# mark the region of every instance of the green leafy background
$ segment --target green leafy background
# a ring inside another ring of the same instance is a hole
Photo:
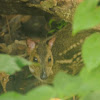
[[[58,73],[55,77],[54,81],[53,82],[53,86],[49,86],[47,85],[38,87],[29,92],[25,95],[23,95],[13,92],[9,92],[4,94],[0,96],[0,100],[8,100],[8,98],[11,100],[49,100],[52,98],[59,98],[62,100],[64,100],[72,98],[74,96],[78,96],[79,98],[79,100],[99,100],[100,98],[100,33],[94,33],[94,34],[88,37],[85,41],[82,47],[82,56],[85,64],[83,69],[82,70],[79,75],[74,76],[68,75],[62,72]],[[73,35],[77,34],[79,31],[91,28],[99,24],[100,22],[100,7],[98,6],[97,5],[99,0],[84,0],[78,7],[75,14],[73,24]],[[12,74],[17,71],[21,70],[21,67],[26,65],[30,65],[31,63],[22,58],[16,57],[12,57],[8,55],[0,55],[0,71],[2,71]]]

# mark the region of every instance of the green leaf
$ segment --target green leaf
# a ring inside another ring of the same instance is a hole
[[[49,23],[50,29],[52,25],[52,23],[56,21],[55,19],[50,19]]]
[[[89,72],[85,66],[84,69],[81,71],[80,76],[82,80],[81,90],[81,94],[85,94],[90,92],[93,91],[100,90],[100,67],[97,68]]]
[[[39,87],[31,91],[27,94],[27,100],[34,100],[32,99],[37,100],[50,100],[50,98],[54,98],[56,96],[55,93],[55,92],[52,87],[48,86],[43,86]]]
[[[55,32],[56,30],[57,29],[53,29],[49,31],[48,34],[51,34]]]
[[[79,92],[81,83],[81,81],[80,77],[76,76],[71,76],[66,74],[62,72],[61,72],[57,74],[55,78],[53,84],[54,82],[54,87],[57,94],[57,97],[62,98],[66,96],[71,97],[75,95]]]
[[[66,25],[68,25],[66,24],[68,23],[63,20],[62,20],[58,23],[57,28],[59,30],[65,26]]]
[[[80,100],[100,100],[100,91],[93,91],[95,92],[90,92],[90,93],[80,98]]]
[[[94,33],[96,34],[93,34],[85,40],[85,41],[82,48],[82,56],[85,64],[88,70],[90,71],[95,68],[97,68],[100,64],[100,34],[98,33]]]
[[[19,67],[28,66],[26,65],[31,65],[32,63],[23,58],[17,56],[15,57],[14,58],[16,63]]]
[[[17,57],[13,57],[9,55],[4,54],[0,54],[0,71],[1,71],[5,72],[9,74],[13,74],[14,72],[22,70],[21,69],[21,67],[28,65],[29,65],[32,63],[28,61],[23,58],[19,57],[15,56]]]
[[[10,92],[6,93],[5,94],[0,96],[0,100],[9,100],[7,99],[12,100],[50,100],[50,99],[55,97],[56,96],[54,91],[52,87],[48,86],[42,86],[40,87],[39,87],[29,92],[27,93],[29,94],[24,95],[24,96],[14,92]]]
[[[91,28],[99,24],[100,24],[100,7],[97,8],[97,4],[99,0],[84,0],[78,7],[76,10],[75,17],[74,15],[73,29],[73,35],[78,34],[76,33],[82,30]]]
[[[24,98],[25,97],[15,92],[8,92],[2,95],[0,95],[0,100],[28,100]]]

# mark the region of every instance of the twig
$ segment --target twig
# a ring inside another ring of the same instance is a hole
[[[75,96],[73,96],[73,100],[75,100]]]
[[[10,27],[7,16],[6,15],[6,19],[8,31],[10,38],[10,42],[11,40],[11,36],[10,31]]]

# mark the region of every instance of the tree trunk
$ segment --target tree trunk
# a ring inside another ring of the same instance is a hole
[[[23,2],[20,0],[0,0],[0,14],[6,15],[15,14],[23,14],[27,15],[40,16],[46,14],[46,12],[38,8],[34,7],[29,7],[28,8],[27,3]]]
[[[45,12],[47,12],[56,16],[61,17],[59,18],[63,19],[68,22],[72,22],[73,15],[77,6],[78,3],[82,1],[83,0],[0,0],[0,14],[6,14],[4,15],[15,14],[23,14],[37,16],[43,15],[48,13]]]

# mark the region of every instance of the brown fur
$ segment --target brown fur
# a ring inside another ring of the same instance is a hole
[[[29,68],[32,73],[37,79],[42,80],[41,76],[42,77],[43,77],[43,73],[46,74],[46,78],[47,78],[51,75],[53,74],[52,68],[53,64],[53,56],[51,51],[52,45],[52,43],[55,41],[52,39],[48,41],[48,43],[41,41],[39,43],[35,43],[32,39],[31,41],[28,45],[32,44],[32,42],[34,46],[35,45],[33,49],[32,50],[30,46],[29,50],[31,50],[30,53],[29,57],[30,61],[35,62],[33,61],[35,57],[37,60],[34,65],[34,62],[33,65],[29,66]],[[48,61],[49,59],[50,57],[50,61]]]
[[[35,62],[39,65],[32,64],[29,68],[33,75],[40,80],[42,80],[41,77],[42,75],[43,77],[43,73],[46,74],[47,77],[45,79],[52,75],[56,74],[59,70],[62,70],[68,73],[72,74],[76,74],[80,71],[84,64],[81,56],[81,48],[84,41],[86,37],[87,37],[92,33],[97,31],[93,30],[83,31],[76,35],[77,36],[72,36],[72,25],[70,24],[68,24],[67,27],[65,27],[55,34],[52,38],[47,41],[42,41],[36,42],[32,40],[27,41],[28,49],[30,58],[30,61],[34,62],[33,60],[34,56],[36,58],[38,62]],[[49,57],[51,57],[51,61],[49,63],[48,61]],[[56,37],[56,42],[55,40]]]
[[[90,35],[95,32],[97,32],[97,30],[92,30],[94,29],[83,31],[82,31],[76,35],[74,36],[72,36],[72,26],[73,25],[69,24],[61,30],[55,34],[56,38],[56,40],[53,46],[52,51],[55,64],[54,63],[53,69],[55,73],[59,71],[60,70],[66,71],[67,73],[74,74],[74,75],[78,73],[79,73],[79,72],[84,65],[82,58],[81,51],[82,45],[85,39]]]

